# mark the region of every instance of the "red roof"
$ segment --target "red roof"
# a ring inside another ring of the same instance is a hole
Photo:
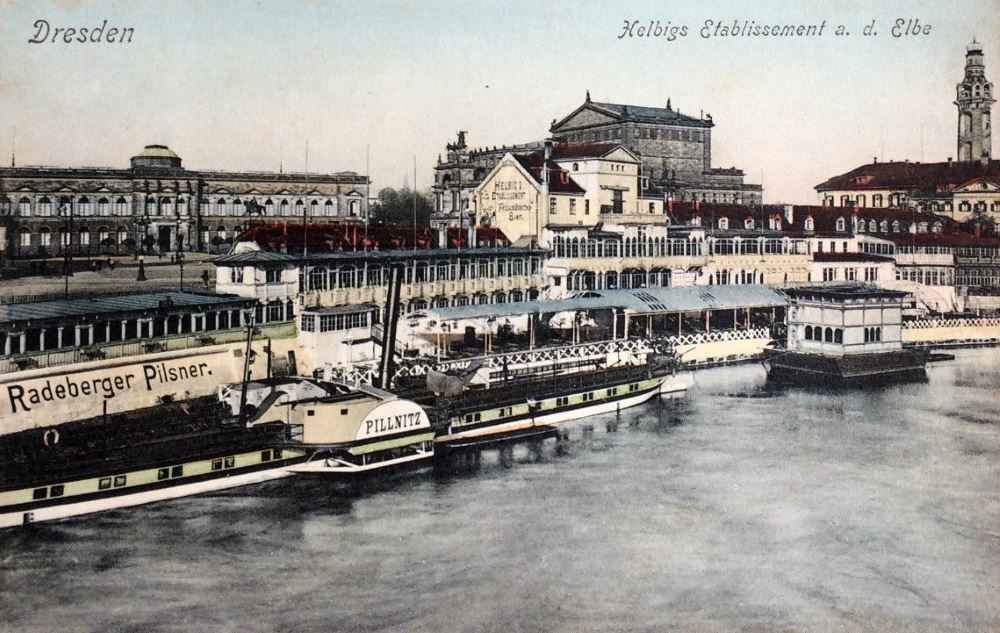
[[[584,190],[570,177],[569,173],[550,160],[547,165],[549,181],[549,191],[553,193],[584,194]],[[539,185],[543,182],[542,172],[543,152],[534,152],[530,154],[515,154],[514,157]]]
[[[825,253],[817,252],[812,254],[814,262],[827,262],[831,263],[842,262],[894,262],[893,258],[861,253]]]
[[[770,230],[772,217],[780,220],[779,231],[786,233],[796,234],[848,236],[852,234],[852,216],[856,215],[860,221],[867,223],[874,220],[880,224],[884,219],[889,222],[898,221],[908,227],[913,222],[925,222],[929,225],[940,222],[944,231],[953,232],[960,230],[958,223],[947,217],[908,209],[892,208],[863,208],[810,205],[792,205],[792,222],[786,215],[786,205],[772,205],[754,206],[714,203],[674,202],[669,205],[674,222],[689,226],[693,217],[700,217],[702,226],[707,227],[714,221],[717,228],[719,218],[727,217],[730,229],[743,229],[748,217],[754,219],[754,229]],[[845,230],[837,231],[837,221],[840,217],[845,219]],[[805,223],[810,216],[813,221],[813,229],[806,232]]]
[[[980,162],[949,162],[927,163],[896,162],[874,163],[861,166],[841,175],[835,176],[816,186],[816,191],[886,189],[929,192],[947,191],[978,178],[985,178],[995,181],[1000,177],[1000,160],[992,160],[986,165]]]

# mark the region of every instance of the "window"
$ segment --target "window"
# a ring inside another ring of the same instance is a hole
[[[822,273],[823,281],[826,282],[835,281],[837,276],[836,273],[836,269],[831,267],[825,267],[822,269]]]
[[[271,460],[271,458],[272,454],[270,450],[265,450],[261,452],[260,458],[261,462],[266,462]]]
[[[36,214],[39,216],[52,216],[51,200],[47,197],[44,196],[38,200],[37,209],[38,213]]]
[[[90,232],[86,229],[82,229],[79,234],[79,245],[90,245]]]
[[[828,327],[824,331],[824,342],[833,342],[833,329]]]
[[[213,460],[211,466],[211,470],[214,471],[222,470],[223,466],[223,461],[221,458]]]
[[[272,269],[270,268],[265,270],[265,283],[281,283],[281,270],[277,269]]]
[[[590,212],[590,200],[585,198],[584,203],[584,214],[589,216]]]
[[[569,202],[569,211],[570,215],[576,215],[576,200],[574,199],[570,199]]]
[[[849,267],[845,269],[846,280],[851,281],[857,281],[857,273],[858,269],[853,267]]]
[[[235,267],[231,269],[232,271],[231,275],[233,283],[243,283],[244,279],[244,271],[243,267]]]
[[[40,230],[40,245],[46,247],[51,246],[51,231],[47,227],[43,227]]]
[[[32,495],[33,500],[37,500],[46,499],[48,495],[48,488],[44,487],[38,488],[33,490],[33,497]]]
[[[573,172],[577,172],[579,168],[579,167],[578,163],[573,163],[572,166],[572,170]]]
[[[119,197],[115,203],[115,214],[120,216],[124,216],[128,215],[128,206],[126,201],[124,197]]]
[[[727,230],[729,227],[728,218],[724,217],[723,217],[718,220],[718,228],[721,230]]]
[[[235,456],[224,457],[224,467],[228,469],[235,467]]]
[[[804,336],[805,340],[812,340],[813,338],[813,327],[810,325],[806,325],[804,331]]]
[[[556,198],[554,197],[550,197],[549,202],[549,213],[553,215],[556,214]]]
[[[64,492],[64,485],[60,484],[51,486],[50,491],[50,497],[59,497],[63,496]]]
[[[122,487],[126,485],[127,481],[126,475],[119,475],[114,477],[113,486],[116,487]]]
[[[31,204],[29,198],[23,197],[19,200],[18,207],[18,211],[21,216],[31,216],[30,210]]]
[[[812,216],[807,216],[804,222],[804,231],[814,231],[814,221]]]
[[[171,467],[171,477],[179,477],[183,476],[183,466],[181,465]]]
[[[168,479],[170,475],[169,474],[169,468],[158,468],[157,479],[158,481],[162,481]]]
[[[25,248],[31,246],[31,235],[30,230],[26,228],[22,228],[20,231],[20,246]]]
[[[111,478],[109,477],[99,479],[99,490],[105,490],[111,488]]]
[[[305,332],[316,332],[316,316],[311,314],[307,315],[301,315],[301,330]]]
[[[846,229],[846,220],[842,217],[838,217],[836,221],[836,232],[844,232]]]

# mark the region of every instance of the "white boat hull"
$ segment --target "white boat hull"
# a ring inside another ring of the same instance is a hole
[[[287,477],[291,475],[286,466],[202,481],[182,484],[157,489],[43,507],[25,511],[6,512],[0,515],[0,528],[11,527],[84,515],[115,509],[135,506],[249,485]]]
[[[547,414],[540,414],[532,418],[478,428],[437,437],[437,442],[448,442],[457,440],[477,438],[522,430],[541,425],[550,425],[554,426],[589,416],[613,412],[640,405],[652,399],[661,393],[662,386],[657,389],[653,389],[636,395],[609,402],[598,402],[591,406],[552,412]]]

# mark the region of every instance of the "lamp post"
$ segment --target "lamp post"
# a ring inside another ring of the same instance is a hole
[[[64,204],[60,204],[59,213],[61,216],[68,215],[68,228],[65,239],[61,237],[64,259],[63,269],[64,277],[64,298],[68,298],[68,293],[69,277],[72,276],[71,263],[71,252],[73,225],[73,205],[71,200],[68,205]]]
[[[146,281],[146,277],[144,265],[144,256],[141,255],[138,257],[139,265],[136,281]]]

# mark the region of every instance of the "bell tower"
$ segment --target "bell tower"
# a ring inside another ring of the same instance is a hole
[[[974,40],[967,48],[964,79],[957,86],[957,95],[955,103],[958,109],[957,156],[959,161],[970,162],[981,160],[987,161],[991,160],[991,129],[990,114],[991,104],[996,103],[992,96],[992,83],[987,81],[984,70],[982,45]]]

